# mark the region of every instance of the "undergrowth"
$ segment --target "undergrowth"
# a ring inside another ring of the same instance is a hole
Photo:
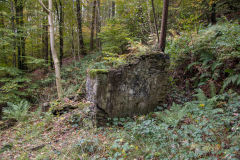
[[[173,76],[181,82],[185,82],[185,84],[189,83],[191,88],[196,88],[200,87],[204,89],[204,91],[210,93],[209,89],[213,90],[214,86],[216,89],[216,93],[223,93],[225,90],[230,88],[235,89],[240,86],[240,67],[239,63],[240,59],[240,34],[239,36],[240,28],[238,22],[225,22],[215,25],[211,26],[205,29],[201,29],[198,33],[193,32],[189,33],[184,33],[180,36],[175,38],[174,42],[168,46],[167,51],[171,56],[172,61],[171,61],[174,72]]]

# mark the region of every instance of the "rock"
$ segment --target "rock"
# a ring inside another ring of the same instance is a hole
[[[64,105],[58,108],[53,108],[51,112],[52,112],[53,115],[58,116],[69,112],[77,108],[78,107],[70,104],[64,104]]]
[[[94,112],[96,120],[98,125],[103,125],[109,118],[122,117],[130,117],[135,115],[144,114],[153,111],[156,107],[164,102],[168,92],[168,77],[169,58],[167,55],[160,53],[153,53],[149,54],[143,55],[135,59],[130,63],[126,65],[120,67],[116,69],[112,69],[107,72],[105,71],[96,72],[93,74],[88,74],[87,79],[86,86],[87,100],[94,104]]]
[[[48,102],[46,102],[42,104],[42,110],[43,112],[47,112],[48,111],[50,107],[50,103]]]

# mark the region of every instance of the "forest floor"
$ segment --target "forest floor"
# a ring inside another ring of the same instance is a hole
[[[113,119],[113,124],[103,128],[96,128],[89,114],[89,103],[85,102],[78,102],[78,108],[61,115],[54,116],[48,112],[43,113],[39,110],[31,113],[28,120],[24,122],[20,122],[16,125],[0,132],[0,155],[2,160],[17,159],[21,160],[32,159],[45,160],[58,159],[62,160],[83,159],[136,159],[140,160],[151,159],[203,159],[207,158],[216,159],[240,159],[239,150],[240,125],[239,121],[240,115],[234,108],[239,108],[240,97],[232,95],[224,95],[219,97],[215,97],[201,101],[190,101],[178,90],[172,93],[172,98],[178,100],[182,99],[182,104],[177,105],[173,103],[170,110],[161,110],[145,115],[124,119]],[[66,102],[70,104],[76,103],[70,100]],[[199,92],[199,97],[204,98]]]

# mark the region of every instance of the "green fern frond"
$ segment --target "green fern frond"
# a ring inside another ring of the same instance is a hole
[[[8,107],[4,108],[3,113],[3,118],[6,119],[14,119],[18,121],[22,121],[26,120],[28,116],[28,112],[30,107],[29,103],[26,101],[22,100],[19,104],[14,104],[10,102],[7,103]]]
[[[222,93],[230,84],[237,85],[237,86],[240,85],[240,74],[237,74],[233,75],[225,79],[223,86],[221,90]]]
[[[197,92],[198,93],[193,96],[196,97],[198,101],[203,102],[207,100],[207,98],[205,94],[201,89],[198,89],[196,90]]]

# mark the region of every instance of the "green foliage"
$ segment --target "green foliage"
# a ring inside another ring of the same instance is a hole
[[[224,83],[221,91],[224,91],[226,88],[227,87],[231,84],[233,85],[240,86],[240,74],[234,74],[234,75],[227,77],[224,81]]]
[[[213,87],[214,84],[219,83],[223,86],[222,90],[226,89],[230,84],[234,87],[237,87],[239,84],[239,75],[240,67],[238,63],[240,59],[240,49],[238,44],[240,43],[240,38],[239,34],[240,30],[238,23],[234,22],[232,23],[227,22],[223,23],[219,23],[218,25],[211,26],[205,29],[200,30],[198,34],[194,33],[189,34],[189,33],[183,35],[179,37],[167,48],[167,52],[170,53],[172,60],[172,69],[182,70],[187,78],[189,78],[194,87],[198,87],[204,85],[210,85]],[[186,68],[185,64],[189,64]],[[215,91],[218,92],[219,90]]]
[[[22,100],[19,104],[15,104],[8,102],[8,107],[4,108],[3,113],[4,116],[2,117],[5,119],[13,119],[19,121],[24,121],[28,119],[28,113],[30,106],[28,102]]]
[[[15,68],[4,67],[0,67],[0,71],[5,77],[0,79],[0,103],[13,102],[20,102],[20,100],[29,95],[29,93],[26,89],[24,92],[20,91],[22,89],[29,85],[29,84],[31,81],[23,72]]]
[[[26,56],[28,66],[32,65],[32,68],[41,68],[48,67],[48,66],[45,61],[44,59],[32,57],[30,56]]]
[[[141,153],[134,151],[130,151],[127,155],[135,157],[138,155],[144,155],[144,159],[182,159],[217,158],[230,157],[227,159],[236,159],[239,155],[240,148],[239,147],[239,140],[235,141],[237,137],[240,138],[239,121],[240,116],[239,113],[239,96],[235,94],[226,94],[215,96],[209,99],[207,99],[203,92],[199,90],[197,96],[200,100],[188,102],[183,105],[173,105],[170,110],[167,110],[163,112],[156,112],[143,118],[139,117],[139,121],[129,122],[125,124],[125,130],[127,134],[123,139],[128,139],[128,144],[141,145]]]
[[[87,139],[82,139],[76,144],[75,148],[82,157],[85,158],[90,155],[92,154],[100,151],[98,145],[99,147],[99,143],[98,139],[94,138],[90,138],[90,137]]]
[[[103,45],[103,52],[108,52],[118,54],[122,54],[126,51],[128,43],[127,37],[128,38],[129,38],[129,34],[127,29],[126,28],[120,21],[116,20],[109,20],[106,26],[104,26],[100,34],[99,33],[99,37],[102,41]]]

